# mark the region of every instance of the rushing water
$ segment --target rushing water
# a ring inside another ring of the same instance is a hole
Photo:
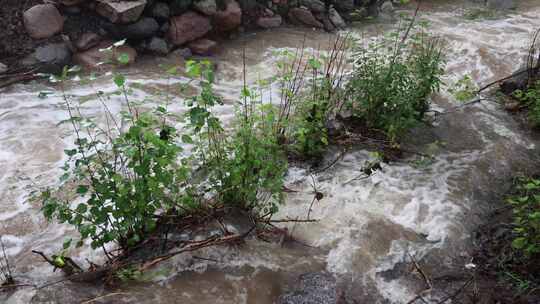
[[[412,150],[436,154],[433,163],[421,165],[412,158],[385,166],[382,171],[367,179],[351,181],[371,154],[362,150],[353,150],[328,171],[312,176],[317,188],[324,193],[324,199],[315,203],[311,217],[321,221],[287,226],[294,237],[310,247],[295,243],[280,245],[254,241],[237,248],[208,248],[191,255],[180,256],[156,268],[148,278],[149,282],[124,286],[118,290],[104,290],[100,287],[73,284],[59,285],[38,296],[33,288],[21,288],[5,300],[9,303],[28,303],[34,296],[34,302],[40,303],[61,298],[63,302],[78,303],[100,294],[119,292],[108,299],[109,303],[271,303],[292,284],[299,274],[326,270],[336,275],[353,296],[368,303],[407,303],[419,289],[416,282],[396,269],[411,256],[428,257],[443,264],[458,260],[468,262],[469,236],[489,207],[489,200],[504,191],[504,183],[515,171],[538,167],[538,140],[498,105],[485,101],[437,118],[432,126],[419,126],[405,141]],[[31,190],[56,183],[64,159],[63,152],[73,140],[70,130],[56,124],[67,116],[61,98],[56,92],[44,99],[38,98],[38,91],[55,91],[44,82],[15,86],[0,93],[0,231],[18,281],[39,284],[60,278],[39,258],[30,252],[34,249],[51,253],[60,250],[63,240],[74,232],[68,227],[46,222],[39,211],[39,204],[28,200]],[[517,11],[488,20],[465,20],[465,4],[445,4],[435,1],[426,5],[421,17],[430,21],[432,30],[447,41],[448,58],[446,84],[470,74],[477,83],[484,84],[510,73],[519,66],[532,33],[540,24],[540,6],[534,1],[523,1]],[[242,85],[242,48],[246,47],[248,79],[254,80],[268,76],[275,59],[273,51],[300,46],[306,36],[305,48],[326,48],[332,35],[309,30],[284,28],[272,31],[247,34],[237,40],[226,42],[216,60],[218,67],[217,92],[228,101],[215,111],[226,121],[232,116],[234,101]],[[161,63],[181,63],[173,58],[145,59],[127,71],[130,82],[140,84],[133,87],[134,98],[142,100],[154,91],[182,80],[164,80],[157,67]],[[313,196],[312,181],[305,168],[293,168],[288,171],[287,186],[299,192],[289,194],[277,217],[304,218]],[[85,100],[97,90],[112,92],[114,87],[107,75],[90,84],[73,84],[67,91]],[[355,25],[350,31],[359,37],[375,36],[383,32],[390,24]],[[433,100],[436,110],[452,110],[458,103],[443,89]],[[84,249],[72,255],[78,261],[102,259],[101,254]],[[98,102],[83,103],[82,110],[86,115],[102,116]],[[112,95],[108,105],[113,113],[119,113],[122,103]],[[170,109],[181,113],[184,109],[181,99],[177,98]],[[327,162],[336,157],[336,152],[327,154]]]

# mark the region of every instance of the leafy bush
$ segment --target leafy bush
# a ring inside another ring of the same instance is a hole
[[[529,110],[528,115],[529,120],[534,127],[540,127],[540,80],[535,82],[531,85],[525,90],[516,90],[513,94],[516,98],[527,106]]]
[[[346,54],[350,40],[348,36],[337,36],[332,45],[327,55],[321,54],[306,56],[304,51],[293,53],[286,51],[277,54],[283,58],[278,63],[278,75],[277,80],[281,88],[281,101],[279,109],[280,114],[284,112],[285,121],[280,121],[279,125],[283,126],[282,134],[286,137],[291,145],[292,151],[297,155],[307,159],[317,160],[321,158],[329,143],[328,132],[328,123],[340,109],[343,98],[343,85]]]
[[[283,200],[282,189],[287,163],[278,141],[275,109],[255,102],[255,95],[245,87],[242,93],[242,104],[237,113],[235,127],[230,134],[224,130],[219,119],[211,111],[212,107],[222,103],[220,98],[214,94],[212,87],[214,76],[210,62],[187,61],[186,73],[200,88],[199,93],[187,100],[188,110],[185,115],[188,122],[186,130],[177,130],[167,121],[176,114],[167,111],[168,100],[151,112],[143,112],[130,100],[125,78],[120,73],[113,76],[119,95],[123,95],[127,111],[122,112],[122,121],[118,123],[101,98],[102,104],[106,111],[107,127],[103,128],[82,114],[65,93],[63,98],[70,118],[62,123],[70,123],[76,136],[75,147],[65,151],[68,157],[60,185],[42,192],[43,212],[48,219],[56,218],[59,222],[71,224],[80,232],[81,240],[78,245],[85,239],[91,239],[91,247],[98,248],[114,240],[123,249],[128,249],[155,230],[161,213],[174,214],[179,217],[193,215],[200,209],[215,206],[238,208],[258,216],[262,213],[266,216],[276,213],[279,203]],[[62,193],[71,185],[76,185],[75,196]],[[192,154],[182,154],[186,145],[194,146]],[[62,86],[70,70],[66,70],[58,80]],[[175,74],[176,69],[170,69],[168,73]],[[65,249],[71,245],[69,241],[64,244]]]
[[[122,113],[122,123],[117,122],[111,113],[107,113],[107,118],[110,123],[107,129],[103,129],[89,118],[85,118],[68,97],[64,94],[65,105],[70,118],[62,123],[70,123],[76,136],[75,147],[64,151],[69,158],[63,168],[65,172],[61,179],[62,183],[56,189],[48,189],[41,194],[43,202],[43,212],[48,219],[55,218],[62,223],[68,223],[75,226],[81,234],[81,239],[90,238],[92,247],[96,248],[115,240],[123,248],[138,242],[146,234],[155,228],[157,219],[154,215],[163,210],[172,209],[187,200],[183,190],[191,169],[179,161],[182,150],[181,146],[177,145],[178,133],[175,128],[166,124],[167,109],[161,105],[152,113],[140,113],[129,100],[125,84],[125,77],[118,73],[113,79],[124,97],[128,110]],[[72,196],[60,197],[66,181],[77,184],[76,191],[79,203],[72,204],[75,200]],[[65,69],[61,81],[68,77]]]
[[[512,245],[515,249],[521,250],[527,256],[535,255],[540,253],[540,179],[536,178],[527,178],[523,177],[518,179],[517,188],[518,193],[510,197],[507,201],[512,205],[514,222],[515,227],[513,231],[515,235]]]
[[[414,20],[406,27],[402,27],[395,32],[380,41],[376,41],[364,46],[358,43],[353,56],[354,60],[354,68],[352,78],[348,85],[348,94],[353,115],[365,122],[366,127],[383,130],[391,141],[396,141],[398,137],[422,119],[429,108],[429,95],[440,88],[443,62],[442,43],[437,39],[430,36],[425,32],[425,24],[421,22],[421,29],[417,31],[411,28]]]

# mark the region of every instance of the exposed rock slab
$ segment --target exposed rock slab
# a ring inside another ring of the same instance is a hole
[[[279,14],[271,17],[261,17],[257,19],[256,23],[259,27],[264,28],[266,29],[279,27],[282,23],[282,18]]]

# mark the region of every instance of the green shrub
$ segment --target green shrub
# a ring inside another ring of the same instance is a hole
[[[262,214],[267,216],[276,212],[279,204],[283,199],[282,190],[287,164],[284,154],[278,142],[275,108],[256,102],[256,96],[246,88],[242,91],[242,104],[237,111],[234,128],[230,133],[225,131],[218,117],[213,114],[211,108],[223,102],[212,90],[214,76],[210,61],[197,62],[187,61],[186,73],[200,88],[199,93],[187,100],[188,110],[185,114],[188,123],[186,130],[181,131],[166,122],[176,115],[167,110],[168,100],[150,112],[142,112],[135,103],[130,100],[125,78],[120,74],[114,75],[114,81],[118,88],[118,95],[124,95],[127,111],[122,112],[122,122],[117,122],[114,115],[109,112],[104,101],[100,99],[106,111],[107,127],[103,128],[88,118],[83,116],[67,95],[63,95],[69,118],[62,123],[70,123],[76,136],[75,148],[66,150],[68,160],[63,168],[65,172],[59,185],[41,192],[44,214],[48,218],[73,225],[81,235],[80,246],[85,239],[90,239],[93,249],[114,241],[124,250],[138,243],[155,230],[161,213],[174,214],[179,217],[196,215],[201,209],[222,206],[242,209],[257,217]],[[192,154],[182,154],[185,145],[193,145]],[[58,80],[61,86],[68,76],[68,69]],[[76,186],[73,194],[65,191],[71,184]],[[69,241],[64,244],[65,249],[72,245]],[[169,73],[175,74],[177,70],[171,69]]]
[[[81,241],[87,238],[91,239],[93,248],[100,247],[109,242],[115,241],[123,248],[129,247],[155,228],[157,219],[155,215],[162,210],[172,209],[188,200],[183,190],[183,186],[188,179],[190,168],[179,162],[182,149],[177,143],[178,131],[165,123],[165,117],[168,113],[166,107],[160,106],[152,113],[140,113],[128,99],[124,76],[116,74],[114,81],[125,98],[128,111],[122,113],[124,123],[117,122],[111,113],[106,114],[110,124],[107,129],[102,129],[89,118],[83,116],[70,99],[64,94],[65,105],[69,114],[69,119],[61,123],[70,123],[76,136],[74,148],[65,150],[68,159],[63,168],[65,172],[61,179],[62,183],[56,188],[44,190],[41,195],[44,215],[49,219],[55,218],[62,223],[68,223],[76,227],[81,236]],[[62,197],[58,194],[63,192],[66,186],[66,181],[77,185],[75,190],[79,203],[74,205],[75,198],[69,195]],[[66,69],[61,80],[67,77]],[[119,126],[127,124],[125,129]]]
[[[540,80],[535,82],[531,85],[525,90],[516,90],[513,94],[516,98],[527,106],[529,111],[528,116],[529,120],[534,127],[540,127]]]
[[[527,256],[532,256],[540,253],[540,179],[534,178],[527,178],[523,177],[518,179],[516,188],[518,193],[508,198],[508,202],[512,205],[514,223],[515,227],[513,231],[515,235],[512,245],[515,249],[521,250]]]
[[[421,29],[417,31],[406,26],[399,29],[381,41],[372,42],[365,46],[358,43],[353,56],[354,60],[353,74],[348,86],[349,105],[354,115],[365,123],[367,127],[384,131],[390,140],[394,141],[407,130],[423,119],[425,113],[429,108],[429,95],[440,88],[443,65],[442,43],[425,32],[425,24],[421,24]]]

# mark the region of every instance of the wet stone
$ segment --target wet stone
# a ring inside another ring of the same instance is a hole
[[[281,296],[278,301],[279,304],[345,304],[346,303],[343,293],[337,285],[336,279],[330,274],[326,273],[306,273],[308,274],[301,275],[293,291]]]

